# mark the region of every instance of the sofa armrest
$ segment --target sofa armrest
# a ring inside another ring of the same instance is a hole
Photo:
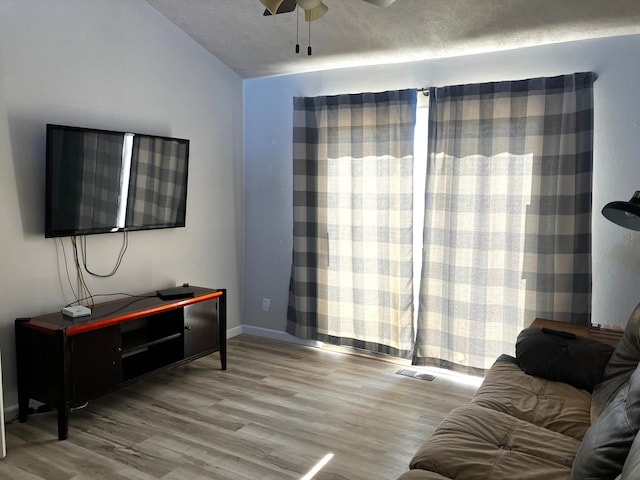
[[[592,391],[593,387],[602,380],[606,364],[614,351],[614,347],[593,339],[577,336],[570,333],[542,328],[526,328],[519,334],[516,344],[516,358],[521,369],[529,374],[556,381],[567,383],[577,388]]]

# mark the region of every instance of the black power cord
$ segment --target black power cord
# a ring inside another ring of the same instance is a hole
[[[86,272],[93,276],[101,278],[105,278],[112,277],[118,270],[120,266],[128,247],[128,232],[124,230],[122,245],[115,265],[113,269],[110,273],[106,274],[102,274],[96,273],[90,270],[87,265],[87,245],[86,236],[82,236],[81,246],[83,265]]]

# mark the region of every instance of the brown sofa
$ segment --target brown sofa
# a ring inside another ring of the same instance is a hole
[[[640,480],[640,440],[635,438],[640,425],[640,354],[640,304],[630,317],[621,341],[615,349],[598,341],[579,337],[573,338],[537,329],[525,329],[518,338],[515,358],[503,354],[492,366],[470,404],[454,409],[442,422],[410,461],[410,470],[402,475],[398,480],[513,480],[549,480],[562,479],[585,480]]]

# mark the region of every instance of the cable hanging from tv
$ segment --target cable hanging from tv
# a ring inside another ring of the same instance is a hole
[[[114,276],[117,272],[120,266],[128,247],[128,231],[123,231],[123,239],[120,251],[117,258],[116,263],[111,272],[106,274],[101,274],[95,272],[88,268],[87,261],[87,241],[86,236],[81,236],[81,249],[82,263],[86,272],[93,276],[101,278],[106,278]]]

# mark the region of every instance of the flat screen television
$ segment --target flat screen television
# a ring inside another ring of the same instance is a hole
[[[45,238],[179,227],[185,227],[189,147],[189,140],[133,133],[48,124],[46,128],[46,171]]]

